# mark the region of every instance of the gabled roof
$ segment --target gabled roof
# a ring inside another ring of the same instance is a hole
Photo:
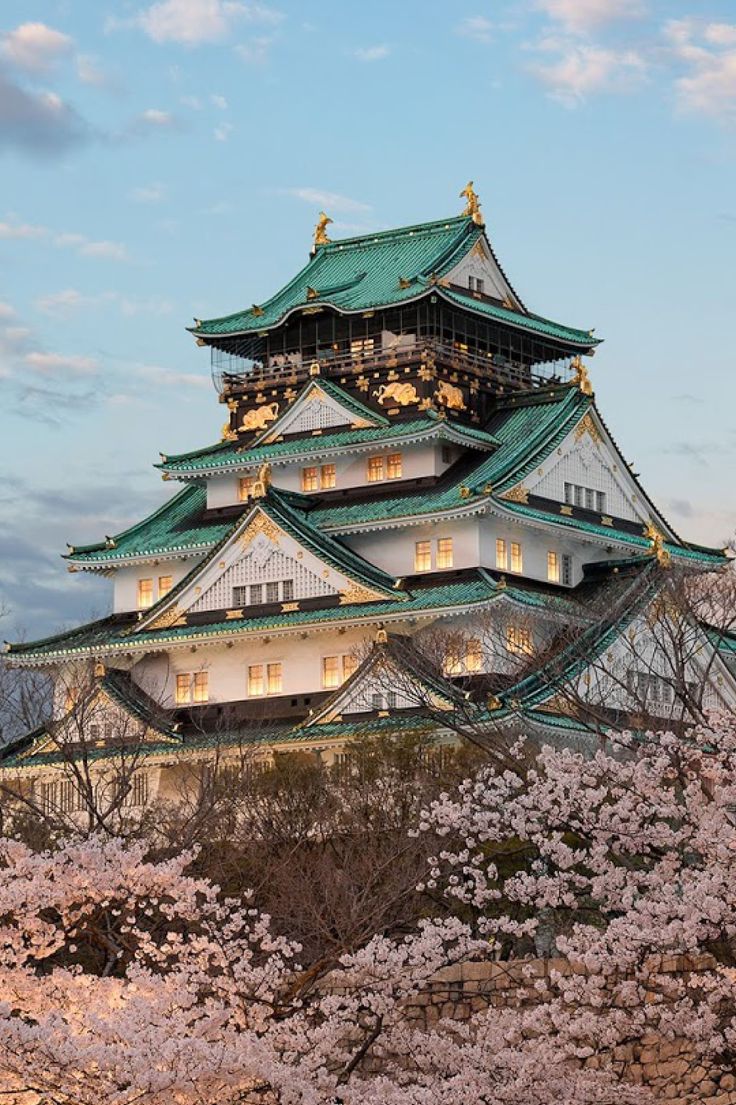
[[[288,431],[287,425],[295,421],[301,409],[315,397],[332,400],[334,405],[344,414],[344,425],[350,425],[355,422],[371,426],[388,426],[389,420],[385,413],[372,409],[324,376],[310,378],[291,402],[287,405],[274,422],[261,433],[254,444],[269,443]]]
[[[433,411],[428,411],[420,418],[369,428],[326,430],[317,437],[295,437],[269,443],[255,443],[248,446],[221,443],[210,448],[169,457],[155,466],[179,478],[217,474],[266,463],[275,465],[293,463],[342,451],[359,451],[401,443],[423,442],[436,439],[486,451],[494,448],[497,443],[489,433],[467,425],[441,418]]]
[[[495,262],[495,256],[482,228],[468,215],[334,241],[318,247],[304,268],[276,294],[262,304],[220,318],[197,322],[190,332],[205,338],[261,333],[279,325],[294,310],[317,305],[328,305],[342,313],[352,313],[407,302],[428,294],[436,294],[472,312],[584,349],[597,345],[590,332],[562,326],[523,311],[511,311],[458,293],[437,283],[465,257],[480,239],[484,239]],[[511,295],[518,300],[509,284]]]

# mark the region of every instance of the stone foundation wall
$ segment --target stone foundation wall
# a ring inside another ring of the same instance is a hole
[[[437,973],[423,992],[412,1000],[407,1011],[408,1017],[420,1027],[432,1028],[442,1017],[466,1022],[475,1014],[490,1008],[516,1008],[534,1001],[533,982],[554,970],[561,973],[572,973],[573,969],[565,959],[501,962],[472,962],[446,968]],[[687,1042],[665,1040],[649,1033],[638,1043],[617,1047],[610,1054],[594,1056],[584,1062],[587,1067],[613,1069],[623,1080],[649,1087],[658,1099],[670,1105],[736,1105],[736,1077],[731,1068],[725,1069],[696,1054]],[[651,965],[659,973],[696,973],[711,966],[710,956],[693,959],[672,956]]]

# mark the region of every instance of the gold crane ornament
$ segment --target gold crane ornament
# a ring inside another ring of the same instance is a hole
[[[484,222],[481,210],[479,198],[473,187],[473,182],[471,179],[460,193],[460,197],[466,199],[466,206],[462,213],[465,216],[470,216],[476,225],[483,226]]]
[[[327,244],[331,241],[326,232],[326,227],[334,221],[322,211],[319,215],[317,223],[315,227],[314,234],[313,247],[312,252],[314,253],[318,247]]]

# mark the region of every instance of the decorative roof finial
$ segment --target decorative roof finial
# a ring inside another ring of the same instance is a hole
[[[315,226],[312,253],[316,252],[317,247],[328,244],[331,240],[327,235],[326,230],[327,226],[334,221],[322,211],[319,215],[317,224]]]
[[[473,187],[473,182],[471,179],[460,193],[460,197],[466,199],[466,206],[462,213],[463,215],[472,217],[473,222],[480,226],[484,226],[484,220],[481,211],[479,198]]]
[[[259,467],[258,473],[251,490],[251,498],[256,499],[264,498],[267,494],[271,482],[271,468],[270,464],[266,463]]]
[[[671,560],[670,552],[665,548],[664,537],[650,520],[644,530],[644,535],[650,542],[649,554],[655,556],[660,566],[665,567],[669,567]]]
[[[593,389],[586,366],[582,362],[580,355],[577,355],[573,358],[571,366],[575,373],[572,383],[577,386],[584,395],[593,396]]]

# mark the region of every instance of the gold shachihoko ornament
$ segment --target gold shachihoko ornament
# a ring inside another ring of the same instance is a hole
[[[317,223],[314,230],[313,247],[312,253],[320,246],[328,244],[331,240],[326,233],[326,227],[334,221],[322,211],[319,215]]]
[[[471,179],[460,193],[460,197],[466,199],[466,205],[462,213],[465,216],[470,216],[476,225],[483,226],[484,222],[481,210],[479,198],[473,187],[473,182]]]

